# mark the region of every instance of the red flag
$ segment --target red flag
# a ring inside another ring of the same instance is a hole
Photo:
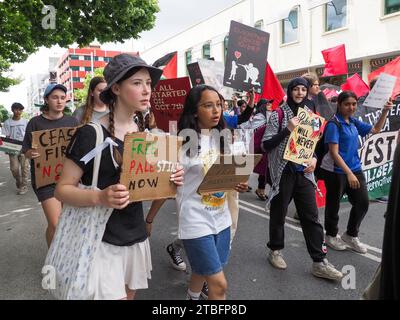
[[[268,62],[266,65],[265,73],[265,77],[264,84],[261,95],[261,98],[269,99],[273,99],[274,101],[272,105],[275,110],[286,95],[279,81],[270,66]]]
[[[392,98],[400,94],[400,56],[388,63],[382,67],[369,74],[368,78],[370,82],[373,78],[377,78],[382,72],[398,77],[393,91]]]
[[[345,83],[340,86],[343,91],[348,90],[352,91],[359,97],[363,96],[369,92],[369,87],[362,79],[357,72],[352,77],[348,78]]]
[[[345,46],[343,43],[342,45],[321,51],[325,62],[325,69],[322,77],[334,76],[339,75],[348,74],[348,68],[346,59]]]
[[[153,63],[153,67],[154,66],[164,70],[163,71],[162,79],[176,79],[177,77],[177,52],[172,52],[162,57]]]

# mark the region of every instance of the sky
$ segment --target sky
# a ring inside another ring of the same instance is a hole
[[[142,51],[174,35],[203,20],[240,1],[241,0],[159,0],[160,12],[156,14],[156,21],[155,26],[152,30],[141,33],[141,39],[135,40],[128,40],[124,43],[116,43],[103,44],[101,48],[125,51]],[[0,105],[4,105],[9,110],[12,103],[18,101],[27,106],[27,88],[29,85],[31,75],[48,72],[48,60],[49,56],[61,56],[65,51],[65,49],[55,46],[49,49],[42,47],[36,53],[31,55],[24,63],[13,65],[11,76],[23,79],[22,83],[10,88],[8,92],[0,92]]]

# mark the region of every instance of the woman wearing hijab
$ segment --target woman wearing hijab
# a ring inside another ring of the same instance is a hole
[[[312,274],[317,277],[340,281],[343,276],[326,258],[326,249],[323,228],[318,219],[318,211],[315,196],[315,189],[316,185],[314,175],[317,159],[313,158],[306,167],[283,159],[284,152],[291,132],[299,125],[299,120],[296,116],[299,108],[306,106],[309,87],[308,82],[303,78],[295,78],[288,83],[287,96],[287,101],[280,109],[273,112],[267,126],[262,140],[264,148],[268,154],[268,168],[272,186],[269,193],[270,211],[270,219],[269,232],[270,240],[267,245],[270,250],[268,259],[273,267],[286,270],[287,266],[280,251],[284,248],[284,224],[289,204],[293,198],[299,216],[308,251],[313,261],[312,268]]]

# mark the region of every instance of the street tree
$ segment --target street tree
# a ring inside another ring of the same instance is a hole
[[[96,40],[101,43],[110,42],[121,42],[127,39],[133,38],[137,39],[142,31],[149,30],[154,26],[155,16],[159,9],[157,0],[80,0],[68,1],[50,0],[46,1],[36,0],[2,0],[0,4],[0,91],[4,91],[18,80],[7,78],[6,71],[10,64],[25,61],[29,55],[37,51],[39,47],[50,47],[56,44],[64,48],[76,42],[81,48]]]

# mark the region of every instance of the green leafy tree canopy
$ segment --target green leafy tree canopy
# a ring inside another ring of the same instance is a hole
[[[142,31],[149,30],[154,26],[155,16],[159,9],[157,0],[76,0],[70,1],[48,0],[44,1],[38,0],[2,0],[0,4],[0,91],[4,91],[17,80],[7,78],[4,74],[11,63],[16,63],[25,61],[29,55],[35,52],[41,46],[50,47],[57,44],[62,47],[66,47],[76,42],[81,47],[86,46],[95,40],[101,43],[110,42],[121,42],[127,39],[133,38],[137,39]]]
[[[0,122],[5,122],[8,118],[9,120],[9,113],[7,109],[2,105],[0,105]]]
[[[103,76],[103,74],[104,68],[96,68],[98,69],[94,69],[93,76],[93,78],[90,72],[86,75],[84,82],[84,88],[76,90],[74,90],[74,101],[76,106],[78,107],[82,105],[86,100],[89,87],[91,79],[98,76]]]

